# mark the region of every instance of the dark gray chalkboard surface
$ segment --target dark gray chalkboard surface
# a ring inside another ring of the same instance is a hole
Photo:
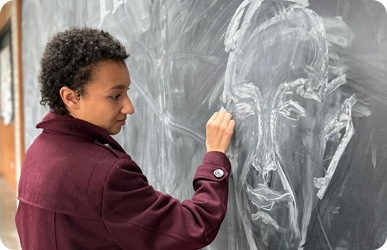
[[[228,250],[260,249],[351,250],[373,250],[382,246],[387,238],[387,21],[386,10],[381,3],[373,0],[299,0],[290,1],[268,0],[146,0],[23,0],[22,5],[22,34],[25,144],[27,149],[39,133],[35,126],[48,111],[39,104],[40,97],[38,79],[39,61],[48,40],[57,32],[76,26],[86,26],[107,30],[124,44],[131,55],[127,62],[133,85],[129,93],[136,110],[116,139],[139,165],[155,188],[180,200],[189,199],[193,193],[191,182],[205,152],[205,124],[213,112],[222,109],[232,112],[237,123],[234,136],[228,154],[233,166],[230,188],[228,213],[216,239],[207,249]]]

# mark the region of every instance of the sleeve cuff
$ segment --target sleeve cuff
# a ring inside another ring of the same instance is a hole
[[[204,157],[202,165],[197,169],[195,177],[193,182],[195,187],[196,181],[200,180],[204,180],[220,182],[227,178],[228,179],[229,174],[231,170],[231,165],[228,159],[224,153],[215,151],[207,152]]]
[[[229,173],[231,172],[231,165],[229,160],[225,154],[221,152],[217,151],[211,151],[206,153],[203,159],[202,166],[212,166],[217,167],[215,166],[222,167]]]

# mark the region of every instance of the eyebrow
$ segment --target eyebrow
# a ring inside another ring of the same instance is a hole
[[[127,87],[126,86],[122,84],[117,84],[119,85],[114,85],[114,86],[107,90],[108,91],[119,89],[127,89]]]

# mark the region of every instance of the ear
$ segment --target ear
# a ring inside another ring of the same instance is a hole
[[[64,86],[60,90],[60,95],[63,101],[68,109],[70,113],[73,113],[73,110],[75,110],[79,108],[79,102],[76,98],[76,91]]]

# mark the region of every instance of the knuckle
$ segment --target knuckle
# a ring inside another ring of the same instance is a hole
[[[212,122],[208,122],[210,123],[207,123],[207,128],[211,128],[212,129],[216,127],[216,123]]]

